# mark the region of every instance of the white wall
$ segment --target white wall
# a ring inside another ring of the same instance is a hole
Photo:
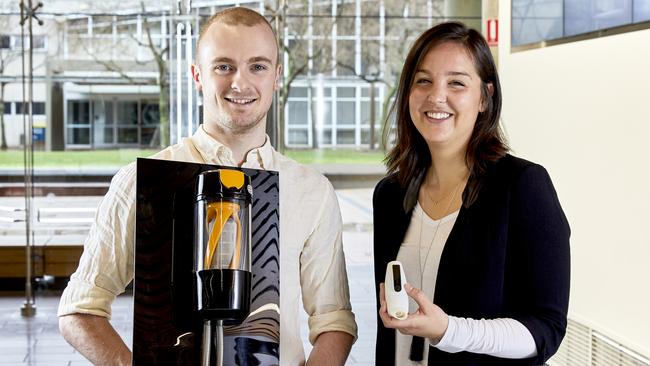
[[[515,154],[542,164],[549,170],[572,230],[572,275],[570,316],[586,324],[646,356],[650,355],[650,228],[650,99],[650,29],[515,53],[510,53],[510,1],[499,2],[499,66],[504,98],[503,121]]]

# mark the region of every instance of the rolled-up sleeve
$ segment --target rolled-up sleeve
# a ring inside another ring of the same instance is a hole
[[[357,339],[357,326],[354,315],[351,310],[348,283],[342,244],[342,222],[338,202],[332,186],[329,182],[325,180],[324,187],[324,192],[314,228],[305,244],[300,258],[302,297],[305,310],[309,315],[309,339],[312,345],[320,334],[331,331],[339,331],[347,333]]]
[[[57,314],[61,316],[75,313],[90,314],[111,318],[111,305],[116,296],[123,292],[128,284],[133,279],[134,269],[135,209],[136,167],[134,163],[121,169],[112,180],[109,190],[98,207],[94,222],[84,243],[84,251],[80,259],[79,267],[71,276],[70,280],[61,297]]]

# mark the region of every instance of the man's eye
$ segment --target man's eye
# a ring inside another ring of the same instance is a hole
[[[265,65],[259,64],[256,64],[252,65],[252,70],[255,71],[263,71],[268,69]]]
[[[230,65],[224,64],[222,65],[217,65],[215,68],[216,71],[223,72],[227,72],[233,69],[232,68]]]

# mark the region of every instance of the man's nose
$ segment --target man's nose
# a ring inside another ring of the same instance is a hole
[[[233,77],[231,83],[231,89],[238,92],[242,92],[246,90],[249,86],[249,82],[248,77],[245,72],[244,70],[239,70],[233,74]]]

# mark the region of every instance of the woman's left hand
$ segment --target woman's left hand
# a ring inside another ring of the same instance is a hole
[[[380,283],[380,305],[379,315],[385,327],[395,329],[406,335],[413,335],[431,339],[433,344],[437,344],[447,330],[448,322],[448,315],[439,307],[432,302],[420,289],[413,287],[407,283],[404,286],[406,292],[417,304],[419,308],[414,312],[409,314],[407,319],[403,320],[399,320],[390,316],[387,312],[387,307],[385,297],[384,283]]]

